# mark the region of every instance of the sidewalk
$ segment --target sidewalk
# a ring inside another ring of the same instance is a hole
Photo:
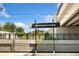
[[[40,56],[79,56],[79,53],[35,53],[37,54],[31,53],[0,53],[0,56],[35,56],[33,55]]]

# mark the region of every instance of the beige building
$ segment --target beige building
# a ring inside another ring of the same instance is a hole
[[[4,31],[0,31],[0,39],[15,39],[13,38],[17,39],[19,38],[15,35],[15,33],[8,32]]]

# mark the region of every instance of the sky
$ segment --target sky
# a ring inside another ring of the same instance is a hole
[[[39,23],[45,23],[52,22],[53,16],[54,15],[55,15],[58,10],[59,6],[59,4],[55,3],[2,3],[4,4],[0,4],[0,8],[1,7],[4,9],[0,11],[0,23],[10,22],[13,23],[18,27],[23,27],[25,30],[25,32],[28,32],[32,30],[30,27],[30,24],[34,23],[34,22],[36,18],[36,22]]]

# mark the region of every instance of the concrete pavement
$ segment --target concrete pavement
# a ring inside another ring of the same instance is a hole
[[[0,56],[79,56],[79,53],[35,53],[37,54],[31,53],[0,53]]]

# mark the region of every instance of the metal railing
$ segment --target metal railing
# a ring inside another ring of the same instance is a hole
[[[47,35],[44,33],[41,35],[38,34],[36,37],[37,40],[41,40],[39,39],[46,40],[53,40],[51,39],[60,40],[78,40],[79,38],[79,33],[55,33],[54,35],[54,39],[52,36],[53,34],[49,34]],[[35,39],[35,35],[30,35],[32,34],[24,36],[26,38],[23,38],[23,36],[19,37],[17,35],[13,34],[0,34],[0,39],[24,39],[28,40],[33,39],[34,40]]]

